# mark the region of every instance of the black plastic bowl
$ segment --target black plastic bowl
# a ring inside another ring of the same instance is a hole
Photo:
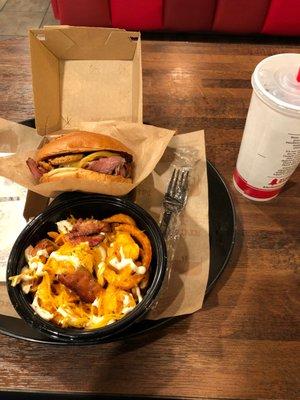
[[[165,242],[161,232],[156,222],[145,210],[128,200],[110,196],[89,194],[82,195],[69,193],[58,197],[53,204],[29,223],[18,237],[10,253],[7,269],[7,284],[9,296],[14,307],[20,316],[30,325],[49,337],[76,344],[94,342],[98,339],[107,339],[145,317],[156,297],[161,287],[166,269],[167,255]],[[20,286],[12,287],[8,278],[18,274],[26,263],[24,253],[26,248],[30,245],[34,245],[43,238],[47,237],[47,233],[56,229],[56,222],[67,218],[71,214],[78,218],[92,217],[101,219],[117,213],[124,213],[134,218],[138,227],[146,233],[151,241],[153,256],[151,264],[149,285],[142,301],[131,312],[115,323],[99,329],[89,330],[84,330],[73,328],[63,328],[43,319],[35,313],[30,304],[29,296],[23,293]]]

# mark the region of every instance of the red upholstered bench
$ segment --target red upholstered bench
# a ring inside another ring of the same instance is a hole
[[[210,31],[212,27],[216,3],[216,0],[164,0],[164,29],[172,31]]]
[[[121,27],[130,30],[140,30],[141,25],[144,30],[161,30],[163,27],[163,0],[153,0],[149,1],[141,0],[110,0],[110,4],[112,24],[113,27]]]
[[[61,24],[88,26],[94,26],[113,27],[145,31],[162,30],[171,31],[181,31],[220,32],[238,34],[259,33],[281,35],[291,35],[300,36],[300,0],[51,0],[54,14]]]
[[[261,32],[270,2],[270,0],[219,0],[217,6],[214,21],[213,30],[218,32],[231,33],[246,33],[244,34]]]
[[[110,10],[110,4],[109,0],[52,0],[51,2],[55,18],[59,19],[61,24],[65,25],[84,26],[98,26],[107,27],[111,26]]]
[[[266,34],[279,35],[300,35],[300,0],[272,0],[269,10],[268,14],[263,27],[262,32]]]

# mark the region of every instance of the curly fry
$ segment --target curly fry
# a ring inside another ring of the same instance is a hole
[[[131,225],[136,226],[134,219],[127,215],[120,213],[112,216],[103,220],[104,221],[110,223],[119,223]]]
[[[136,227],[131,225],[125,224],[121,224],[114,229],[117,231],[121,231],[130,233],[130,235],[134,237],[139,242],[142,247],[143,250],[142,255],[142,263],[145,268],[148,269],[150,265],[152,257],[152,250],[150,242],[148,238],[145,233],[141,231]]]
[[[59,245],[64,245],[62,244],[66,243],[65,235],[63,234],[59,234],[55,239],[55,243]]]
[[[59,234],[58,232],[50,231],[51,232],[47,232],[47,234],[50,238],[54,239],[58,238],[56,237],[60,235]]]

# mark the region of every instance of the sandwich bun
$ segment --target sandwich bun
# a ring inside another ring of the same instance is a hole
[[[118,153],[128,158],[132,159],[132,155],[129,149],[122,143],[116,139],[102,134],[84,131],[73,131],[75,132],[68,133],[58,137],[45,144],[42,148],[37,151],[36,160],[38,162],[60,154],[93,152],[100,151],[110,151]]]

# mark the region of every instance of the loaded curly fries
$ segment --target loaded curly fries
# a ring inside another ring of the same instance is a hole
[[[148,286],[149,271],[152,255],[151,244],[146,234],[137,228],[135,221],[126,214],[117,214],[102,220],[92,218],[84,219],[77,219],[71,216],[66,220],[57,222],[57,231],[48,232],[49,239],[43,239],[34,246],[29,246],[25,252],[25,257],[28,264],[22,270],[20,274],[9,278],[13,287],[20,284],[24,293],[32,296],[31,306],[39,316],[64,328],[71,327],[87,329],[94,329],[103,327],[119,320],[134,309],[137,304],[142,300],[144,289]]]

